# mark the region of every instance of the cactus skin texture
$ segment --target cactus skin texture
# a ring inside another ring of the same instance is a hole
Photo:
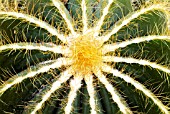
[[[168,26],[169,9],[170,3],[165,0],[140,0],[136,6],[132,5],[131,0],[48,0],[0,0],[0,92],[0,114],[79,114],[156,114],[170,114],[170,36]]]

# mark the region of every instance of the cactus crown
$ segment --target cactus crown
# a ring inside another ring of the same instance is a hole
[[[72,60],[74,61],[73,64],[73,70],[74,68],[76,74],[76,72],[80,72],[80,75],[83,75],[92,74],[90,73],[98,69],[102,62],[102,56],[101,49],[101,45],[99,41],[93,37],[93,33],[91,36],[90,33],[87,33],[86,35],[80,36],[72,42],[71,43],[70,49],[72,53],[71,56]]]

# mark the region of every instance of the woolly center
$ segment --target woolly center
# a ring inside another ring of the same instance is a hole
[[[100,45],[99,41],[96,40],[93,36],[94,35],[89,34],[88,35],[84,35],[79,37],[74,41],[72,47],[71,45],[72,54],[72,58],[74,61],[73,66],[75,73],[81,73],[83,75],[89,74],[93,72],[93,70],[96,70],[101,65],[102,59],[102,55],[100,49],[101,45]]]

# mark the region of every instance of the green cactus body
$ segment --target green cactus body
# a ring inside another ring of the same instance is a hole
[[[133,114],[170,114],[170,37],[168,28],[169,6],[169,2],[165,0],[152,0],[148,1],[142,0],[138,0],[137,5],[132,4],[131,0],[66,0],[62,1],[58,0],[0,0],[0,83],[0,114],[7,114],[11,113],[18,114],[78,114]]]

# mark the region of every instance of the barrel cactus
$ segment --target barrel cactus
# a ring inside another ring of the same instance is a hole
[[[136,0],[136,5],[130,0],[0,0],[0,91],[0,114],[7,114],[11,113],[18,114],[68,114],[72,113],[89,114],[133,114],[170,114],[170,38],[168,25],[169,9],[169,4],[167,0]]]

